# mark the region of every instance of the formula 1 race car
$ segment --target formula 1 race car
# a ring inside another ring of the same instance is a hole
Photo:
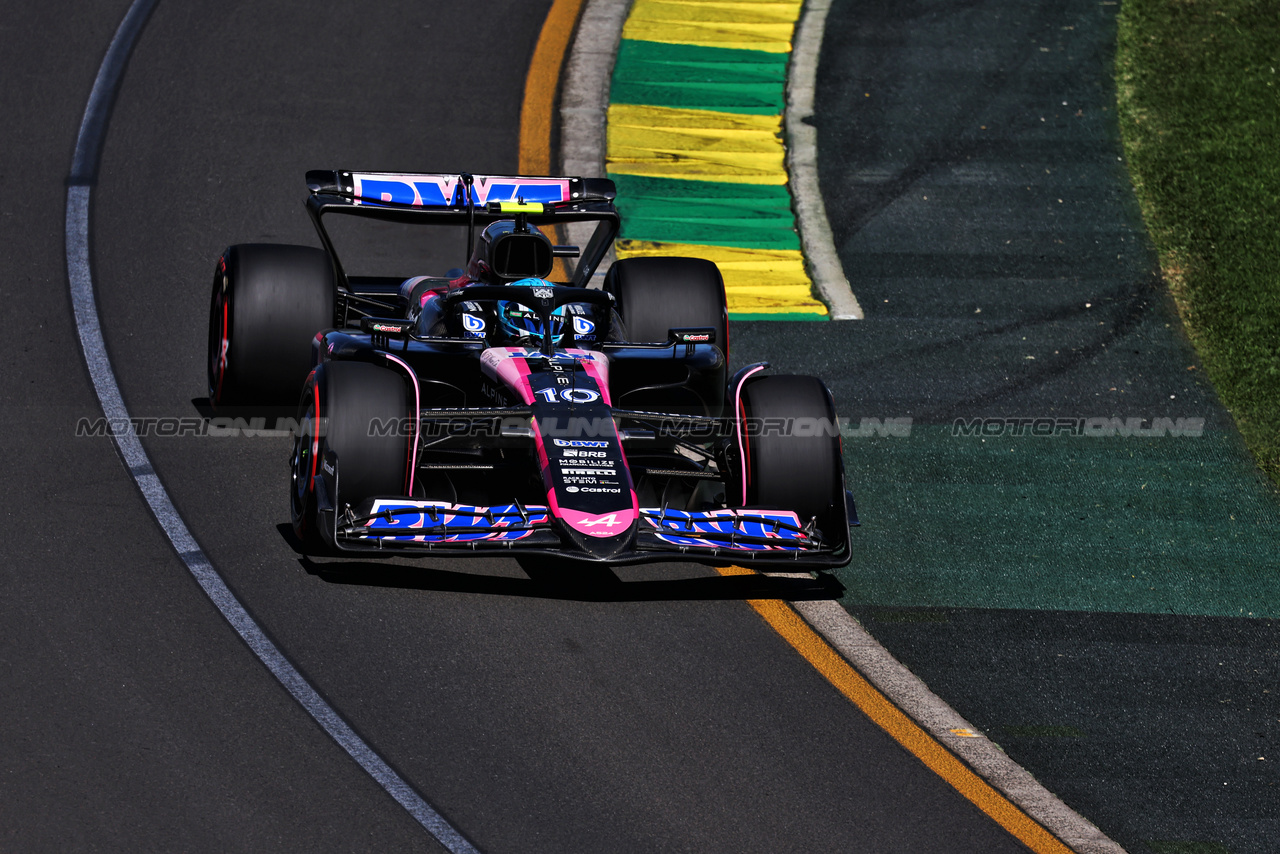
[[[226,249],[215,270],[209,334],[209,398],[214,409],[289,405],[298,398],[290,493],[292,527],[309,551],[543,555],[614,564],[666,559],[773,568],[819,569],[843,566],[850,561],[849,525],[858,523],[844,479],[838,423],[830,392],[816,377],[765,374],[766,363],[747,365],[730,374],[727,314],[722,277],[713,262],[691,258],[648,257],[620,260],[594,279],[619,229],[613,181],[601,179],[311,171],[307,207],[324,248],[246,243]],[[468,265],[445,276],[348,276],[331,240],[332,214],[403,227],[444,226],[466,235]]]

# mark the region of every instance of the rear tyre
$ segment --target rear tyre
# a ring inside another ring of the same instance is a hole
[[[371,497],[407,494],[412,434],[406,380],[394,371],[364,362],[326,362],[315,369],[306,381],[300,402],[292,465],[291,494],[291,520],[295,534],[310,551],[322,547],[316,526],[316,502],[314,479],[330,449],[338,456],[339,502],[354,506]]]
[[[741,416],[750,423],[744,425],[746,488],[743,505],[795,511],[804,525],[816,516],[818,527],[828,539],[836,537],[843,522],[843,466],[839,433],[833,401],[825,385],[813,376],[773,375],[748,381],[743,390]]]
[[[621,260],[614,263],[606,277],[604,289],[615,296],[619,313],[626,325],[627,337],[631,343],[667,343],[669,329],[685,327],[710,327],[715,329],[716,344],[724,354],[727,364],[729,352],[727,307],[722,276],[714,263],[704,259],[676,257],[640,257]]]
[[[325,251],[311,247],[270,244],[233,244],[222,256],[215,271],[210,308],[208,352],[209,402],[214,409],[231,406],[289,407],[312,367],[311,342],[316,332],[333,326],[335,310],[335,288],[332,266]]]

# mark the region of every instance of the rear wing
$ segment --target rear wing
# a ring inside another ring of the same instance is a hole
[[[493,202],[519,202],[553,205],[612,202],[616,195],[615,185],[610,179],[495,175],[326,171],[308,171],[306,178],[311,194],[325,196],[328,204],[370,205],[382,208],[427,208],[439,210],[466,211],[469,200],[477,211],[485,209]]]
[[[322,221],[325,215],[333,213],[410,223],[464,225],[468,227],[468,256],[475,227],[520,215],[534,225],[555,227],[576,222],[591,222],[598,226],[581,253],[571,284],[584,286],[610,249],[618,231],[618,214],[614,204],[616,189],[613,180],[602,178],[421,173],[365,172],[336,170],[313,170],[306,173],[308,189],[307,209],[334,266],[335,280],[341,290],[350,290],[349,281]]]

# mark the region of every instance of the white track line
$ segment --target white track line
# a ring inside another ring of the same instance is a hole
[[[561,174],[567,176],[604,177],[606,168],[606,132],[611,78],[624,24],[632,4],[630,0],[586,0],[579,19],[561,82],[560,107],[560,134]],[[585,246],[595,229],[590,223],[568,225],[571,242]],[[617,257],[612,247],[593,275],[593,281],[601,281]]]
[[[66,261],[73,311],[87,367],[105,416],[114,424],[131,425],[113,436],[124,461],[155,517],[193,577],[246,644],[297,702],[359,765],[447,849],[455,854],[479,854],[475,848],[380,757],[325,701],[271,641],[238,600],[197,543],[173,505],[133,428],[106,352],[95,301],[89,253],[91,185],[95,182],[100,151],[106,134],[111,107],[130,53],[158,0],[135,0],[118,28],[100,68],[82,120],[69,181],[65,233]]]
[[[785,121],[787,137],[786,154],[793,201],[805,257],[813,280],[829,309],[831,320],[863,319],[864,315],[840,263],[822,196],[817,167],[817,129],[804,120],[813,117],[817,70],[826,19],[832,0],[808,0],[796,30],[788,73]]]
[[[612,72],[621,38],[622,29],[631,6],[631,0],[587,0],[581,13],[561,84],[560,111],[560,144],[563,175],[593,177],[604,176],[606,164],[606,120]]]

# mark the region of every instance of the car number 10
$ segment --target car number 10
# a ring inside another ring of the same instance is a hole
[[[545,402],[552,403],[556,402],[558,398],[569,404],[585,404],[592,403],[600,399],[600,394],[594,390],[582,388],[545,388],[536,392]]]

